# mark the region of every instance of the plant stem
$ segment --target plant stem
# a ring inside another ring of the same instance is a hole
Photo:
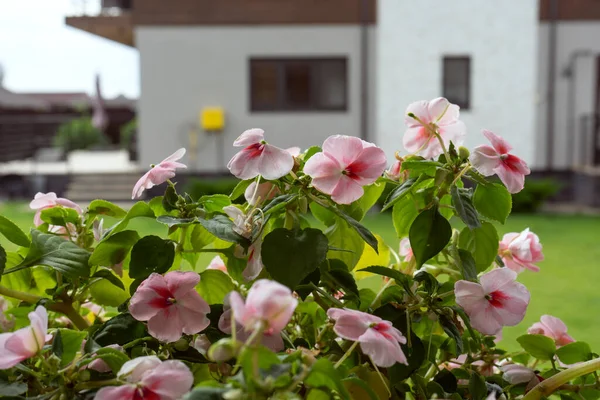
[[[370,308],[372,308],[379,299],[385,290],[386,289],[394,282],[393,279],[390,278],[383,286],[377,294],[371,303],[369,307]]]
[[[82,317],[72,306],[72,304],[62,302],[60,303],[49,304],[47,307],[49,310],[61,313],[67,316],[78,330],[86,330],[90,326],[87,320]]]
[[[43,298],[41,297],[29,294],[24,292],[18,291],[2,286],[0,286],[0,295],[6,296],[20,300],[31,304],[35,304]]]
[[[528,393],[523,398],[523,400],[533,400],[540,399],[548,396],[565,384],[576,378],[593,372],[600,369],[600,358],[593,359],[595,360],[588,361],[574,367],[564,370],[541,382],[537,385]]]
[[[464,174],[470,170],[471,166],[470,164],[467,164],[467,166],[461,170],[459,174],[456,176],[451,184],[452,187]]]
[[[352,345],[346,352],[336,363],[334,366],[336,369],[347,359],[356,347],[358,344],[358,342],[357,341],[352,344]]]

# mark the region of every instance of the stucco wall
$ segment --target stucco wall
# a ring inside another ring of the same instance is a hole
[[[442,95],[442,56],[471,56],[471,110],[461,111],[461,119],[467,124],[468,132],[466,144],[470,147],[486,142],[480,129],[489,129],[505,137],[516,148],[515,153],[534,165],[535,142],[534,124],[537,53],[537,0],[496,1],[464,0],[442,1],[436,0],[378,0],[378,72],[376,89],[377,95],[377,140],[391,156],[395,150],[402,149],[402,137],[404,130],[404,112],[408,104],[417,100],[431,99]]]
[[[265,130],[269,142],[281,147],[320,145],[327,136],[340,133],[360,136],[360,28],[356,26],[336,26],[310,25],[306,26],[215,26],[193,27],[136,27],[136,44],[140,52],[141,80],[141,94],[138,106],[139,118],[139,152],[141,165],[158,162],[180,146],[188,147],[188,130],[198,128],[198,113],[205,106],[222,106],[226,113],[226,130],[220,134],[211,136],[201,132],[196,171],[208,172],[224,170],[227,162],[237,150],[231,144],[245,129],[259,127]],[[348,56],[348,111],[339,112],[249,112],[249,58],[254,56],[299,57],[325,57]],[[375,28],[369,28],[370,56],[370,71],[375,73]],[[222,151],[219,147],[219,140],[223,140]],[[372,82],[370,94],[374,96]],[[371,127],[375,119],[371,116]]]
[[[557,169],[565,169],[580,165],[590,161],[590,150],[589,143],[582,142],[580,134],[582,127],[580,117],[594,112],[596,101],[596,87],[597,81],[596,58],[600,52],[600,22],[595,22],[573,21],[575,22],[558,22],[557,28],[555,95],[555,110],[551,119],[554,124],[554,148],[552,166]],[[546,149],[548,120],[547,115],[548,83],[547,85],[549,41],[548,37],[549,29],[547,22],[539,25],[539,45],[538,58],[539,72],[538,77],[537,132],[537,147],[539,151],[536,158],[538,164],[547,165]],[[575,73],[574,84],[574,118],[569,116],[570,99],[569,94],[570,79],[563,74],[575,52],[579,53],[573,64]]]

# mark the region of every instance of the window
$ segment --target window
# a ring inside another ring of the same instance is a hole
[[[470,109],[470,57],[443,57],[443,96],[449,100],[450,102],[458,105],[463,109]]]
[[[263,59],[250,59],[250,111],[342,111],[347,109],[347,63],[345,58],[325,59],[309,58],[287,59]]]

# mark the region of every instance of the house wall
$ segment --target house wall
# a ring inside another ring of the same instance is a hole
[[[205,106],[222,106],[226,114],[226,129],[221,133],[211,135],[201,132],[199,142],[198,163],[192,169],[199,172],[218,172],[224,170],[228,161],[237,151],[231,144],[245,129],[259,127],[265,129],[268,142],[283,148],[298,146],[304,149],[312,145],[320,145],[327,136],[334,134],[360,135],[360,27],[356,25],[318,25],[296,26],[271,25],[267,26],[140,26],[135,28],[136,44],[140,52],[141,82],[141,96],[138,104],[139,120],[139,154],[141,166],[158,162],[179,147],[189,147],[189,130],[199,130],[199,111]],[[348,111],[338,112],[251,112],[249,101],[249,58],[262,56],[283,57],[325,57],[348,56]],[[375,77],[375,28],[369,27],[369,65],[371,76]],[[371,101],[369,122],[373,133],[373,101]],[[374,91],[370,89],[370,98],[374,101]],[[368,86],[374,88],[374,80]]]
[[[461,119],[466,123],[468,131],[466,144],[469,148],[487,142],[480,132],[484,127],[505,137],[515,148],[515,153],[534,166],[535,142],[534,126],[538,12],[537,0],[516,0],[509,3],[474,0],[456,0],[443,2],[438,0],[378,0],[378,42],[377,111],[376,115],[378,143],[383,146],[389,156],[402,147],[402,135],[405,130],[404,111],[409,103],[419,100],[429,100],[442,95],[442,56],[471,56],[471,110],[461,110]]]
[[[551,166],[556,169],[565,169],[591,162],[591,148],[588,141],[590,136],[582,136],[582,131],[589,135],[591,126],[582,121],[580,117],[594,113],[597,81],[596,58],[600,51],[600,21],[562,21],[557,23],[556,64],[556,75],[554,83],[555,105],[552,120],[554,127],[554,148]],[[539,24],[538,75],[538,93],[536,131],[536,148],[540,150],[536,155],[536,164],[545,166],[549,165],[546,155],[548,121],[547,115],[548,86],[547,82],[548,76],[549,26],[547,22]],[[575,52],[579,53],[573,64],[575,73],[573,85],[575,104],[571,104],[569,92],[571,81],[564,72]],[[569,107],[573,107],[574,118],[569,115]]]

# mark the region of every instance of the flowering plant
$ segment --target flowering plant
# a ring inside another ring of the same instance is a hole
[[[105,200],[93,200],[86,209],[53,193],[37,194],[31,203],[35,228],[26,234],[6,217],[0,215],[0,233],[17,247],[13,252],[0,247],[0,396],[17,399],[303,399],[482,399],[511,398],[538,399],[556,392],[563,398],[598,398],[600,390],[596,372],[600,361],[587,344],[573,339],[560,319],[546,314],[517,340],[524,351],[509,353],[496,346],[503,328],[523,321],[531,294],[518,280],[518,273],[536,273],[543,255],[539,237],[527,229],[499,237],[495,225],[504,223],[511,212],[511,193],[521,191],[528,166],[497,133],[482,131],[491,144],[478,146],[472,154],[461,145],[467,131],[456,106],[440,98],[409,104],[406,114],[405,157],[397,155],[390,167],[382,148],[355,137],[336,135],[307,150],[283,149],[266,142],[262,129],[246,130],[233,144],[241,149],[227,166],[241,180],[230,195],[211,195],[195,199],[179,191],[173,180],[186,150],[179,150],[149,170],[133,188],[133,198],[140,198],[146,189],[166,183],[165,195],[136,203],[127,211]],[[398,243],[385,243],[360,222],[389,185],[393,188],[383,204],[397,233]],[[145,235],[130,224],[137,218],[153,219],[168,229],[166,236]],[[502,184],[486,177],[497,175]]]

